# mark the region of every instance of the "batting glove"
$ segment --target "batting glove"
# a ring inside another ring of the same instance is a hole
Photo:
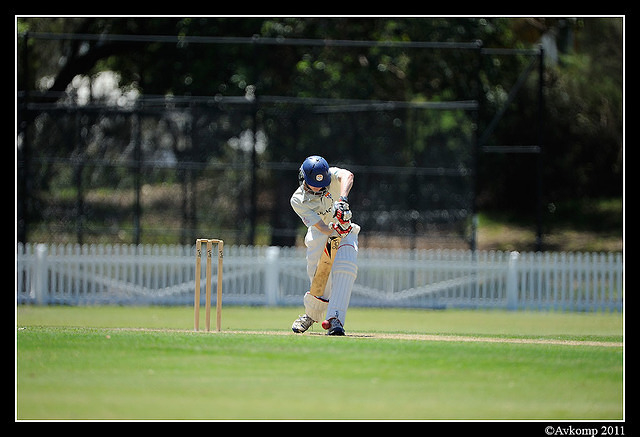
[[[341,196],[339,201],[335,202],[334,201],[333,210],[334,211],[333,215],[338,221],[341,224],[345,225],[352,220],[352,213],[346,197]]]
[[[331,222],[330,225],[333,229],[339,236],[343,237],[347,235],[351,232],[352,228],[352,226],[350,222],[341,223],[337,223]]]

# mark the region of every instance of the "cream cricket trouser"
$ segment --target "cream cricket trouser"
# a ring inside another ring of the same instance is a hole
[[[326,318],[337,317],[344,325],[353,285],[357,276],[357,260],[359,227],[354,226],[354,230],[343,238],[337,252],[323,297],[318,298],[306,293],[304,299],[305,313],[317,322],[324,320],[326,311]],[[311,283],[319,260],[324,248],[327,237],[316,228],[311,226],[305,237],[307,265],[307,272]]]

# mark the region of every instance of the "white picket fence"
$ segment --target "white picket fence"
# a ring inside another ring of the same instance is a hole
[[[358,261],[359,269],[351,300],[351,306],[443,308],[494,308],[581,311],[623,311],[623,257],[621,253],[587,253],[471,251],[459,250],[381,250],[360,248]],[[193,305],[195,281],[195,246],[119,245],[71,245],[17,244],[16,290],[18,304],[46,304],[87,305],[91,304],[170,305]],[[223,273],[223,305],[302,305],[302,296],[309,286],[303,248],[273,247],[225,246]],[[212,285],[214,300],[217,280],[217,263],[214,255]],[[200,287],[205,288],[204,269]],[[204,304],[204,291],[200,296]]]

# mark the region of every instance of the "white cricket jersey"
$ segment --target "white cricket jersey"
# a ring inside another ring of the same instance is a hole
[[[291,197],[290,202],[293,209],[307,227],[310,227],[322,220],[327,225],[333,221],[333,203],[339,199],[341,185],[337,175],[341,169],[337,167],[330,167],[331,182],[327,188],[328,188],[324,195],[316,195],[305,192],[302,183]]]

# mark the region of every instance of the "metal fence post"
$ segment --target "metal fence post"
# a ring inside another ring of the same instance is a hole
[[[34,279],[33,290],[36,304],[41,305],[45,303],[49,303],[46,297],[49,289],[48,279],[47,244],[38,244],[36,247],[36,264],[34,272]]]
[[[517,267],[519,256],[519,252],[515,251],[511,251],[508,266],[506,286],[507,300],[507,310],[516,310],[518,305],[518,297],[517,274]]]
[[[265,280],[265,288],[266,306],[276,306],[278,303],[279,277],[279,272],[278,261],[280,254],[280,247],[275,246],[271,246],[266,249]]]

